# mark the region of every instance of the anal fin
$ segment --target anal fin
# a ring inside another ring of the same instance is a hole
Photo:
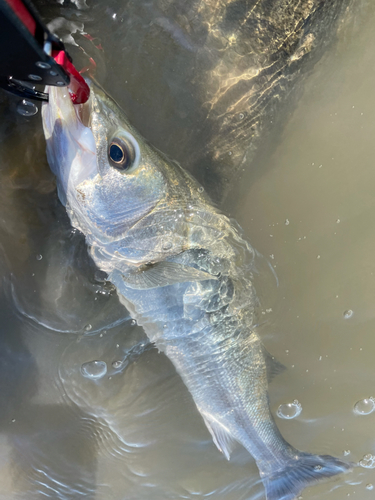
[[[230,456],[237,443],[230,433],[228,429],[220,423],[211,415],[205,412],[200,412],[208,429],[212,437],[214,443],[217,447],[224,455],[227,460],[230,460]]]

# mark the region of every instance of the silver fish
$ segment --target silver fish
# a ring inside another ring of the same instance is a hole
[[[169,357],[191,393],[198,409],[217,446],[229,460],[234,443],[239,442],[255,458],[266,492],[267,500],[292,500],[310,483],[348,470],[351,466],[331,456],[319,456],[300,452],[285,441],[278,429],[270,412],[267,389],[267,375],[278,368],[263,346],[256,330],[256,313],[258,301],[253,283],[255,251],[242,237],[234,223],[215,208],[198,183],[177,164],[169,160],[147,143],[131,125],[117,105],[91,81],[91,94],[89,103],[73,107],[67,89],[51,88],[49,105],[43,105],[43,119],[48,161],[57,178],[59,197],[65,205],[73,225],[84,233],[92,257],[99,268],[108,273],[109,279],[117,288],[120,299],[157,347]]]

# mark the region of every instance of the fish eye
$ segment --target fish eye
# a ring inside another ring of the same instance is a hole
[[[121,171],[128,170],[131,166],[134,160],[134,149],[131,144],[122,140],[118,138],[114,138],[111,142],[108,149],[108,155],[109,163],[115,168]]]

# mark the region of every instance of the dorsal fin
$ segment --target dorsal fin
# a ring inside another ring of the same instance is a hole
[[[275,357],[271,355],[267,349],[263,346],[263,354],[265,359],[267,370],[267,374],[268,382],[270,383],[273,379],[276,376],[284,372],[286,369],[285,365],[284,365],[278,361]]]

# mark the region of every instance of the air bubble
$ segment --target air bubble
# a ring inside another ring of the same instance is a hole
[[[239,113],[239,119],[242,120],[243,120],[245,116],[244,113]]]
[[[199,189],[197,189],[199,193],[203,193],[204,189],[201,185],[200,187],[197,188]]]
[[[103,377],[107,372],[107,366],[105,362],[99,360],[96,360],[82,364],[81,368],[81,372],[84,377],[92,379],[98,379]]]
[[[360,460],[359,464],[361,467],[371,469],[375,468],[375,456],[374,456],[370,454],[367,454]]]
[[[323,470],[322,469],[322,466],[320,465],[316,465],[315,467],[314,465],[314,470],[319,471]]]
[[[373,484],[371,483],[369,483],[366,485],[366,489],[369,490],[373,490]]]
[[[163,250],[167,251],[171,249],[173,245],[172,242],[168,241],[169,242],[165,242],[162,247]]]
[[[371,413],[375,410],[375,399],[371,397],[370,398],[366,398],[357,402],[354,406],[353,410],[355,414],[362,415],[367,415]]]
[[[285,225],[289,225],[290,223],[289,219],[286,219],[285,221]]]
[[[84,328],[85,331],[87,332],[92,330],[92,326],[91,324],[87,324]]]
[[[297,401],[299,400],[295,400],[291,403],[288,403],[280,405],[276,412],[278,417],[282,418],[283,419],[291,419],[295,418],[301,414],[302,410],[302,405]]]
[[[354,314],[353,310],[349,309],[347,310],[343,313],[344,320],[345,319],[350,319],[353,315]]]
[[[112,362],[112,367],[116,369],[120,368],[122,366],[123,362],[121,360],[117,360]]]
[[[24,99],[24,100],[20,101],[17,106],[17,111],[20,115],[25,116],[34,116],[38,111],[38,107],[33,103]]]
[[[133,326],[137,325],[137,321],[134,319],[133,318],[130,322],[131,326]]]
[[[41,254],[38,254],[36,257],[36,259],[39,261],[43,259],[41,258],[43,258]]]

